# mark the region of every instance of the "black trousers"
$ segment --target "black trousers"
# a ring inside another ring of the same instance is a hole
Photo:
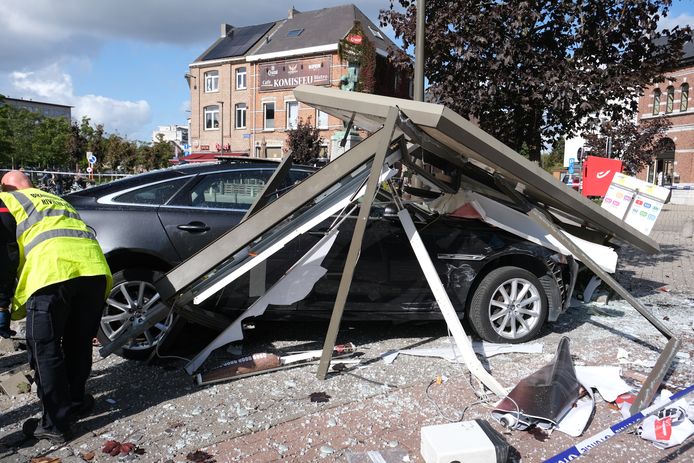
[[[27,315],[26,329],[30,365],[35,371],[38,394],[43,406],[42,425],[46,430],[69,432],[70,413],[83,402],[86,382],[90,373],[92,364],[92,341],[97,332],[100,319],[103,308],[106,280],[104,276],[93,276],[76,278],[42,288],[31,296],[26,303]]]

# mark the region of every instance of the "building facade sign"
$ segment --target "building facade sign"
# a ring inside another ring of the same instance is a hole
[[[274,62],[260,65],[260,91],[269,91],[294,88],[299,85],[330,85],[331,56],[326,56],[322,57],[299,60]]]

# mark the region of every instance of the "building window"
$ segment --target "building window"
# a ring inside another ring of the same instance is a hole
[[[316,127],[322,129],[327,129],[328,127],[328,113],[318,110],[316,112]]]
[[[681,90],[680,111],[682,112],[687,110],[688,108],[689,84],[685,83],[681,86]]]
[[[214,130],[219,128],[219,106],[214,105],[212,106],[208,106],[204,108],[205,130]]]
[[[660,104],[661,92],[659,89],[655,89],[654,92],[653,106],[653,110],[652,114],[654,115],[658,115],[660,111]]]
[[[264,129],[275,129],[275,102],[268,102],[263,104],[264,125]]]
[[[286,102],[286,127],[289,131],[289,129],[296,129],[298,121],[298,102],[294,101]]]
[[[236,69],[236,88],[237,90],[246,89],[247,87],[247,76],[246,69],[245,67],[241,67]]]
[[[673,86],[669,86],[667,89],[666,111],[666,113],[670,113],[673,111],[674,103],[674,91],[675,91]]]
[[[302,29],[294,29],[287,32],[287,37],[298,37],[304,31],[303,27]]]
[[[246,115],[247,107],[245,103],[240,103],[235,105],[235,128],[240,129],[246,128]]]
[[[219,71],[209,71],[204,74],[205,82],[205,92],[217,92],[219,88]]]

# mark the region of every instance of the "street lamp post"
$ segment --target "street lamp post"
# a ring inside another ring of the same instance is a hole
[[[223,114],[224,102],[220,100],[216,102],[220,105],[220,152],[222,155],[224,151],[223,136]]]

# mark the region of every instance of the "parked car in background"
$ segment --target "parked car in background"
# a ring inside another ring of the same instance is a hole
[[[77,209],[84,220],[95,232],[113,272],[114,284],[103,313],[99,334],[102,343],[111,340],[123,330],[126,323],[142,317],[159,299],[153,281],[238,224],[273,172],[277,164],[254,159],[245,159],[212,164],[181,166],[143,174],[73,193],[65,196]],[[441,279],[461,317],[467,316],[472,326],[483,339],[496,342],[524,342],[536,336],[546,320],[554,321],[565,308],[572,277],[566,261],[554,251],[487,224],[480,220],[438,215],[413,204],[407,204]],[[343,317],[351,320],[438,319],[442,317],[397,216],[389,194],[382,190],[374,204]],[[330,317],[356,218],[356,211],[342,226],[335,244],[323,262],[328,271],[304,300],[290,306],[271,306],[262,317],[266,319],[313,319]],[[196,314],[209,313],[233,319],[251,304],[248,281],[245,277],[226,288],[202,306],[181,312],[188,320],[197,321]],[[328,226],[328,221],[292,241],[267,262],[267,285],[277,280],[293,263],[319,240]],[[131,342],[122,352],[127,357],[146,357],[170,328],[172,319],[168,317]],[[295,165],[273,196],[278,196],[313,173],[315,169]],[[208,327],[215,317],[206,317]]]
[[[563,183],[577,191],[580,191],[582,188],[582,178],[580,174],[570,174],[566,173],[562,178]]]

